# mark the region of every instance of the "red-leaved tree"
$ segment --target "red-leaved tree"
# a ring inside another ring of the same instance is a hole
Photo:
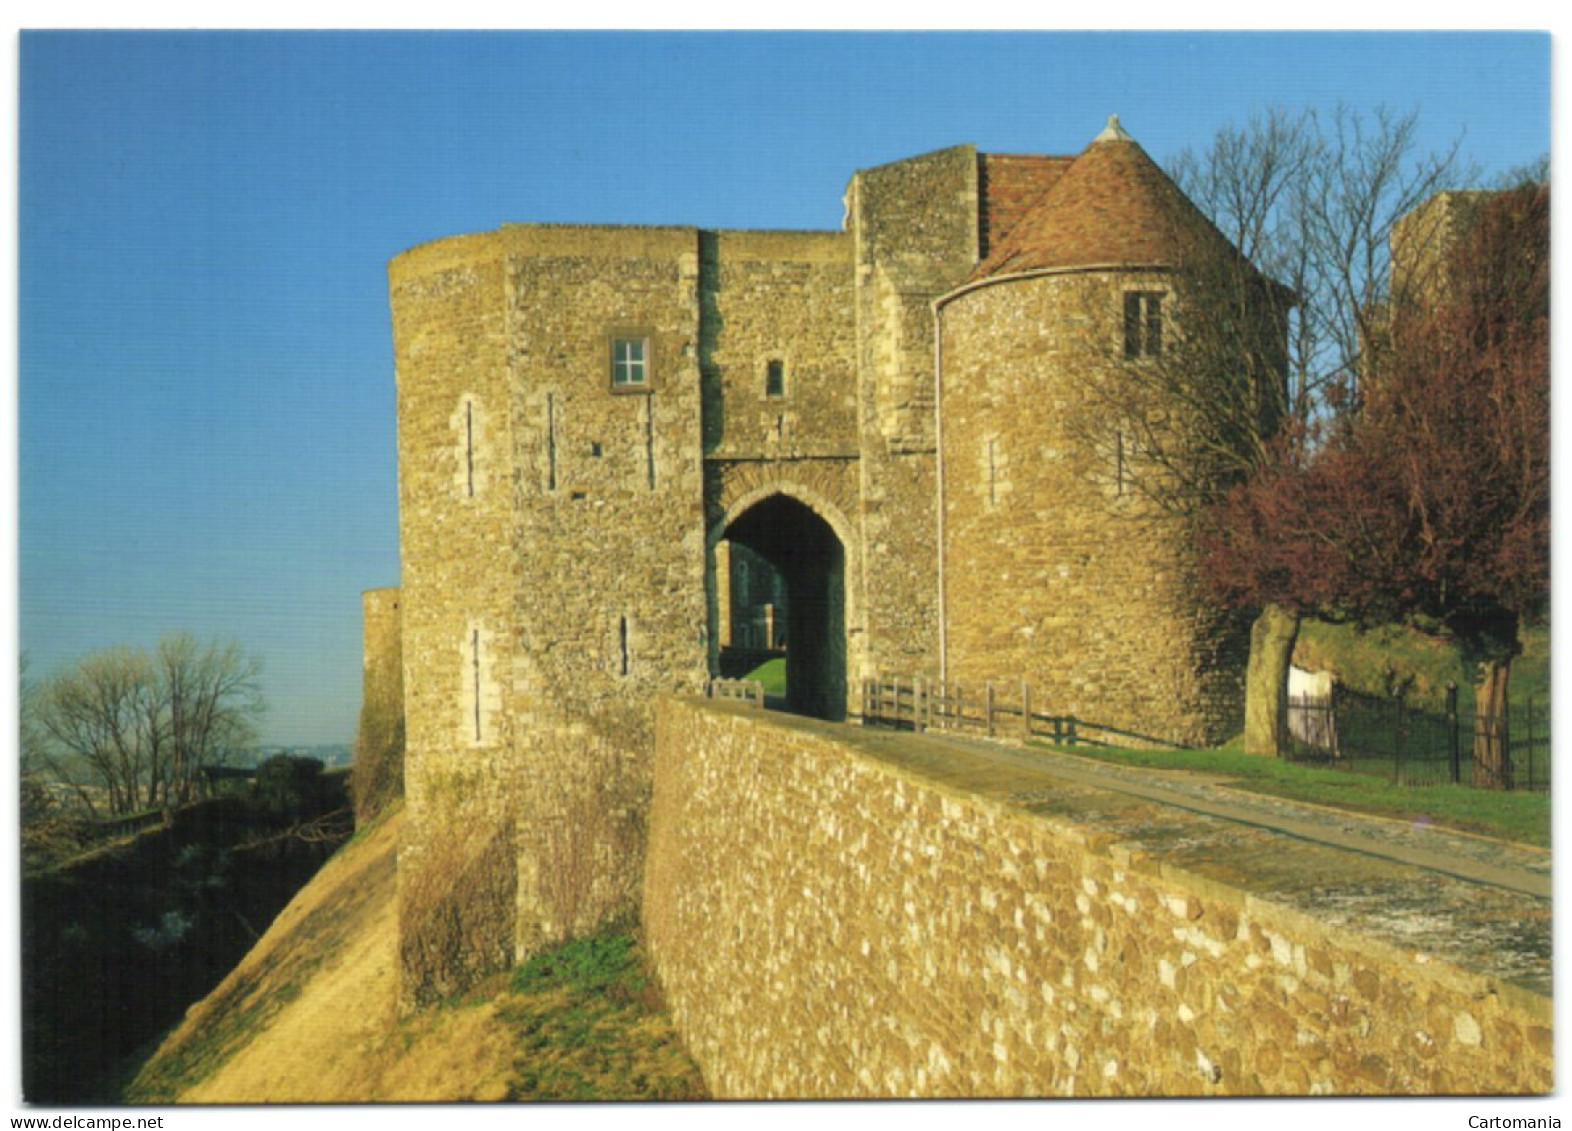
[[[1448,255],[1435,284],[1393,309],[1382,349],[1373,351],[1360,410],[1341,433],[1307,459],[1288,447],[1213,509],[1205,538],[1205,570],[1220,590],[1242,605],[1280,604],[1290,609],[1371,623],[1404,620],[1445,630],[1479,668],[1475,710],[1482,719],[1505,720],[1512,658],[1521,651],[1519,629],[1524,620],[1544,614],[1549,595],[1549,188],[1529,185],[1490,196]],[[1477,733],[1474,753],[1481,779],[1510,785],[1510,767],[1499,729]]]

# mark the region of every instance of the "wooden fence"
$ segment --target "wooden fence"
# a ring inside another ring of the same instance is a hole
[[[707,698],[736,700],[750,703],[760,709],[765,706],[764,687],[760,680],[716,678],[708,681],[705,693]]]
[[[875,677],[862,682],[861,713],[864,724],[919,731],[936,730],[1023,741],[1044,737],[1057,744],[1073,745],[1088,739],[1074,716],[1039,713],[1034,708],[1031,686],[1024,681],[974,683],[965,685],[958,681],[932,681],[921,678]]]

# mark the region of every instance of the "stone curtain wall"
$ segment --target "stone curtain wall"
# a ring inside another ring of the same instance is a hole
[[[717,1098],[766,1098],[1544,1092],[1552,1086],[1549,1002],[1437,962],[1417,966],[1412,956],[1214,882],[1123,853],[1092,828],[1047,819],[948,785],[883,755],[873,738],[840,728],[693,700],[667,700],[657,710],[657,758],[644,903],[649,946],[677,1024]]]
[[[403,797],[403,766],[405,747],[400,591],[394,587],[363,592],[363,697],[351,775],[351,790],[357,826],[364,826],[390,804]]]

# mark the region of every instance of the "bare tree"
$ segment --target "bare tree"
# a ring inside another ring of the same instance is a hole
[[[1369,119],[1341,105],[1325,119],[1312,110],[1293,116],[1279,109],[1253,119],[1244,127],[1225,126],[1205,153],[1185,149],[1172,163],[1173,178],[1252,264],[1295,296],[1287,341],[1289,397],[1294,419],[1310,422],[1354,399],[1370,346],[1382,340],[1387,308],[1406,297],[1392,290],[1425,287],[1428,277],[1414,270],[1394,280],[1391,256],[1392,235],[1399,223],[1431,197],[1476,175],[1459,158],[1460,141],[1435,154],[1418,150],[1419,115],[1377,108]],[[1416,263],[1434,260],[1412,237],[1409,241]]]
[[[200,765],[224,760],[232,750],[254,741],[254,723],[263,706],[259,687],[260,663],[232,644],[201,647],[184,633],[166,637],[152,656],[142,650],[119,647],[88,656],[38,687],[31,708],[41,741],[38,755],[56,780],[71,787],[90,815],[122,814],[157,805],[182,804],[190,799]]]
[[[24,832],[28,826],[51,817],[58,806],[49,781],[49,767],[47,759],[46,739],[38,720],[38,685],[28,678],[29,659],[24,652],[19,664],[18,728],[19,748],[19,778],[21,790],[21,816]]]
[[[201,766],[225,763],[234,751],[255,742],[254,722],[263,709],[259,687],[261,660],[246,656],[235,642],[200,645],[184,631],[161,639],[153,659],[168,742],[168,757],[164,787],[167,799],[178,805],[190,801]]]

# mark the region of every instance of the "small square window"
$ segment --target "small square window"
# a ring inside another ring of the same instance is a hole
[[[611,382],[614,389],[642,389],[649,387],[649,340],[642,337],[612,337],[611,342]]]
[[[1124,351],[1126,359],[1153,358],[1160,356],[1162,343],[1162,323],[1161,304],[1163,296],[1160,292],[1127,292],[1124,296]]]
[[[765,386],[765,392],[767,397],[781,397],[785,395],[785,381],[784,362],[778,359],[772,359],[767,362]]]

